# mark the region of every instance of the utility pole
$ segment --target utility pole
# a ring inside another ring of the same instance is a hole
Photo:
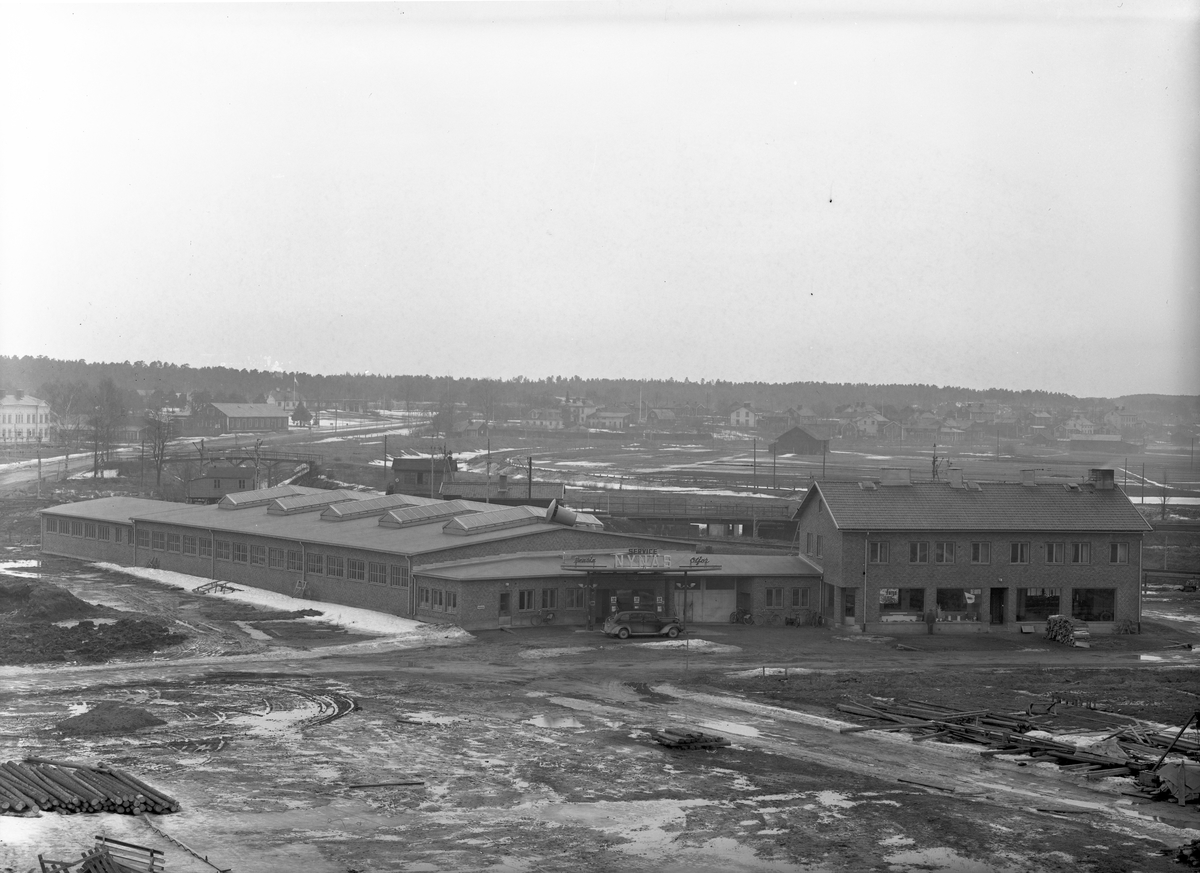
[[[141,442],[140,457],[140,490],[144,495],[144,467],[145,445],[145,434],[143,430]]]
[[[429,497],[434,498],[434,462],[436,446],[431,446],[430,451],[430,483],[429,488],[430,492]]]
[[[40,500],[41,495],[42,473],[40,452],[42,439],[40,435],[37,438],[37,466],[38,474],[37,495]]]
[[[756,493],[757,489],[757,439],[754,437],[753,444],[752,467],[752,488]]]
[[[1124,476],[1124,482],[1123,489],[1127,494],[1127,487],[1128,473],[1127,462],[1128,460],[1126,456],[1123,466]]]
[[[1142,465],[1141,480],[1141,498],[1140,502],[1143,507],[1145,503],[1145,465],[1144,461]]]
[[[528,461],[529,478],[528,493],[528,498],[532,501],[533,481],[533,460],[532,456],[529,456]]]
[[[385,491],[388,484],[388,464],[387,441],[387,435],[384,433],[383,440],[383,464],[385,484]]]
[[[486,481],[485,488],[485,504],[490,506],[490,436],[487,441],[487,451],[485,463],[485,477]]]
[[[772,454],[772,489],[776,491],[776,451],[777,443],[775,442],[771,443]]]

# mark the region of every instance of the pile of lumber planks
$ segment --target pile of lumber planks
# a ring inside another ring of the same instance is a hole
[[[998,713],[988,710],[963,711],[919,701],[909,701],[902,703],[838,704],[840,711],[885,721],[889,724],[858,725],[841,729],[841,734],[872,730],[912,730],[918,733],[915,741],[934,739],[962,742],[972,742],[988,746],[981,754],[987,756],[1003,754],[1025,754],[1037,760],[1055,763],[1071,771],[1080,771],[1088,778],[1132,775],[1154,767],[1154,762],[1141,759],[1136,751],[1122,749],[1121,755],[1094,752],[1044,737],[1027,735],[1030,731],[1045,727],[1045,716],[1037,720],[1027,715]]]
[[[177,812],[180,807],[178,801],[126,772],[112,767],[70,763],[31,757],[22,762],[9,761],[0,765],[0,812],[24,812],[37,810],[67,813],[107,812],[135,815],[147,812],[160,814]]]
[[[664,728],[657,731],[652,731],[651,736],[656,742],[669,748],[682,750],[703,749],[712,749],[731,746],[731,742],[724,737],[713,735],[708,735],[696,730],[685,730],[673,728]]]
[[[1065,615],[1057,614],[1049,617],[1046,624],[1045,638],[1075,647],[1090,647],[1090,633],[1085,622],[1073,619]]]

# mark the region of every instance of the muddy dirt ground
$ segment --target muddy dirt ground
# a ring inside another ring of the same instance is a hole
[[[545,628],[438,638],[352,636],[297,612],[272,613],[68,561],[48,561],[40,567],[7,563],[2,579],[54,581],[86,602],[172,625],[187,641],[150,655],[124,655],[103,664],[69,663],[0,667],[0,761],[35,756],[116,764],[181,800],[181,813],[151,817],[155,825],[221,866],[243,871],[667,870],[954,871],[1165,871],[1179,868],[1154,852],[1200,837],[1200,811],[1128,797],[1129,779],[1086,780],[1046,764],[979,756],[979,747],[913,741],[895,733],[837,733],[850,718],[833,708],[841,701],[905,697],[1014,712],[1056,696],[1069,698],[1061,728],[1073,732],[1141,720],[1177,725],[1200,703],[1200,651],[1169,647],[1200,638],[1200,598],[1165,585],[1149,593],[1147,634],[1107,638],[1091,650],[1064,648],[1033,635],[891,639],[814,629],[702,626],[681,642],[618,641],[584,630]],[[100,833],[163,849],[176,873],[213,869],[130,816],[46,814],[36,818],[0,816],[0,871],[28,871],[40,853],[72,856]],[[68,734],[63,723],[104,703],[131,706],[152,716],[145,727]],[[651,742],[650,729],[693,725],[731,738],[733,746],[713,752],[672,752]],[[8,562],[37,555],[7,551]]]

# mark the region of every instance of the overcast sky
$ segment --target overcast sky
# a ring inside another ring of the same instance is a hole
[[[772,5],[768,3],[6,6],[0,9],[0,352],[284,369],[504,377],[560,375],[784,381],[919,382],[1113,396],[1131,392],[1200,393],[1200,7],[1191,2],[1004,3]]]

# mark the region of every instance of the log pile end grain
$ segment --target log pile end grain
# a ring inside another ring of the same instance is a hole
[[[158,814],[177,812],[180,807],[177,800],[124,771],[110,767],[67,764],[31,757],[23,762],[8,761],[0,765],[0,813],[26,813],[36,810],[65,813],[107,812],[134,815],[150,812]]]

